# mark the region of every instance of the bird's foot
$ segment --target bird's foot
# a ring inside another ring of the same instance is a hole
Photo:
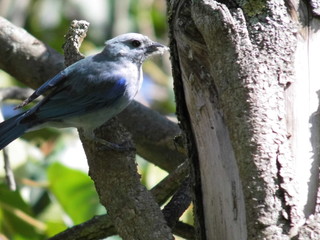
[[[120,144],[116,144],[105,140],[100,138],[95,138],[95,140],[100,146],[98,147],[100,151],[101,150],[112,150],[120,152],[130,151],[134,151],[136,150],[133,146],[129,146],[128,142],[124,142]]]

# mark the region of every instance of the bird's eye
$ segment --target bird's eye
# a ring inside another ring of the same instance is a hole
[[[132,44],[133,47],[137,47],[141,46],[141,42],[138,40],[132,40],[131,44]]]

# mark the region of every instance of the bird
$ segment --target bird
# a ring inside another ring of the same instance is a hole
[[[162,54],[170,49],[164,45],[157,42],[153,41],[148,37],[138,33],[126,33],[106,41],[105,46],[101,52],[78,61],[64,69],[37,89],[25,100],[14,109],[20,109],[34,100],[41,95],[46,95],[43,99],[30,109],[20,113],[0,123],[0,150],[17,138],[21,136],[26,132],[45,127],[56,127],[60,128],[69,127],[74,127],[82,129],[84,136],[88,139],[93,140],[112,148],[119,145],[106,141],[95,136],[94,130],[125,109],[134,98],[141,87],[143,79],[142,65],[144,61],[153,55]]]

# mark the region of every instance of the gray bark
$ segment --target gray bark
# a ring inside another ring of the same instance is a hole
[[[105,206],[112,221],[118,233],[122,238],[127,240],[146,239],[161,239],[166,240],[173,239],[170,228],[167,225],[163,215],[158,205],[153,198],[151,194],[140,182],[140,176],[137,172],[135,160],[135,151],[129,151],[121,152],[106,150],[97,150],[98,146],[86,141],[80,131],[80,136],[84,146],[90,170],[89,173],[95,184],[101,203]],[[117,142],[130,141],[130,137],[124,128],[114,120],[110,120],[105,127],[101,127],[97,130],[98,136],[108,140],[112,139]]]
[[[319,20],[304,16],[303,4],[295,6],[288,2],[269,1],[261,2],[198,0],[200,1],[168,1],[168,9],[175,90],[178,104],[178,116],[187,135],[189,146],[189,154],[193,161],[193,171],[195,182],[195,197],[197,219],[198,239],[287,239],[294,237],[301,239],[315,239],[319,231],[315,224],[319,209],[319,162],[318,157],[319,135],[318,118],[319,96],[319,75],[315,65],[315,56],[319,56],[319,28]]]

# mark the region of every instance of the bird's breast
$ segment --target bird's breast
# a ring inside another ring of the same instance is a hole
[[[143,74],[142,69],[141,67],[137,68],[135,65],[135,69],[133,69],[131,70],[131,74],[125,74],[128,76],[126,77],[127,81],[126,94],[129,101],[134,100],[132,99],[136,96],[142,85],[143,79]]]

